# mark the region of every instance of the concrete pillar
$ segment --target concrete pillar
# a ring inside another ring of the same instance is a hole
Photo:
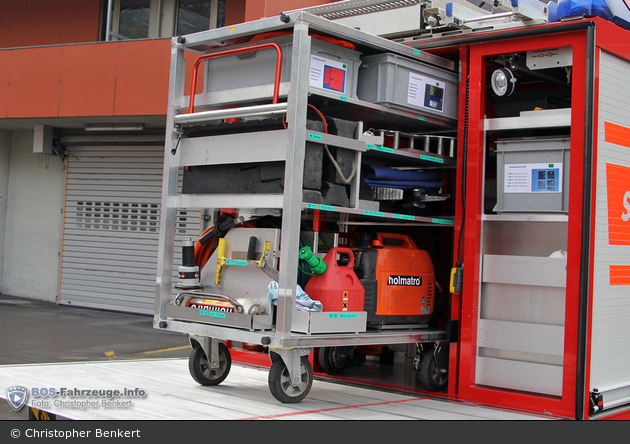
[[[4,227],[4,246],[2,293],[53,302],[57,301],[59,286],[59,267],[63,216],[61,212],[63,208],[65,185],[65,165],[58,156],[33,153],[33,131],[15,131],[11,133],[6,198],[3,194],[2,200],[6,200],[6,215]],[[0,166],[0,191],[2,188],[3,167]],[[0,165],[2,158],[2,142],[5,138],[0,137]]]
[[[0,293],[2,292],[3,274],[4,250],[5,229],[6,224],[8,184],[9,172],[10,149],[11,133],[8,131],[0,130]]]

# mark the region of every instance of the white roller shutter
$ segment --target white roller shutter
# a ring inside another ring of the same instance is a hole
[[[630,63],[602,50],[600,60],[599,93],[599,122],[596,191],[596,220],[594,230],[595,242],[592,313],[590,391],[596,389],[603,394],[604,410],[630,403],[630,285],[626,282],[614,282],[611,275],[614,267],[630,268],[630,246],[627,242],[623,243],[611,241],[611,232],[616,233],[618,228],[609,226],[609,209],[615,203],[607,201],[612,189],[618,188],[618,183],[608,183],[608,171],[612,172],[612,168],[622,169],[626,172],[630,170],[630,148],[606,138],[606,125],[614,124],[630,129],[630,116],[627,110],[627,104],[630,100],[630,92],[627,87],[630,80]],[[619,211],[611,217],[622,223],[623,212]],[[622,192],[630,189],[630,185],[626,182],[621,185]]]
[[[146,314],[153,314],[154,308],[163,161],[163,145],[125,145],[118,142],[110,145],[80,146],[68,146],[68,162],[60,286],[60,304]],[[199,210],[190,212],[183,210],[178,213],[176,245],[181,245],[184,236],[199,237]],[[175,271],[180,264],[182,251],[176,251]]]

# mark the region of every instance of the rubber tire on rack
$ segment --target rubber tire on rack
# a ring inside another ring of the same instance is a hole
[[[319,349],[318,360],[321,368],[323,372],[331,375],[340,374],[346,369],[353,355],[354,347],[349,346],[347,347],[325,347]]]
[[[268,379],[268,383],[271,394],[279,401],[283,403],[297,403],[303,400],[309,392],[311,388],[313,380],[313,372],[312,367],[306,356],[301,356],[301,383],[296,387],[291,385],[290,380],[289,372],[284,360],[279,357],[274,360],[269,372]]]
[[[425,389],[435,392],[442,391],[447,387],[448,381],[448,373],[441,373],[438,368],[435,356],[433,353],[426,353],[422,359],[420,366],[420,380]]]
[[[227,347],[224,343],[219,343],[219,368],[213,371],[209,369],[208,360],[204,351],[200,345],[195,345],[189,358],[189,371],[193,379],[198,383],[205,386],[212,386],[217,385],[224,381],[231,369],[231,356]]]

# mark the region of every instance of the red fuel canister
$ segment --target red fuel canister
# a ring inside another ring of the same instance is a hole
[[[316,275],[311,277],[304,290],[314,300],[320,301],[323,306],[323,311],[346,311],[355,312],[364,310],[364,305],[365,291],[361,283],[354,272],[354,255],[351,249],[343,247],[335,247],[330,250],[323,259],[327,266],[327,270],[321,275]],[[338,257],[347,257],[349,261],[340,264]]]

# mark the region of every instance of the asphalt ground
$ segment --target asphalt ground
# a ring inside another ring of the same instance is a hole
[[[114,360],[177,358],[184,358],[190,355],[188,336],[180,333],[153,329],[153,316],[106,311],[65,306],[52,303],[0,294],[0,365],[30,364]],[[28,408],[15,412],[4,399],[0,399],[0,420],[28,420]]]

